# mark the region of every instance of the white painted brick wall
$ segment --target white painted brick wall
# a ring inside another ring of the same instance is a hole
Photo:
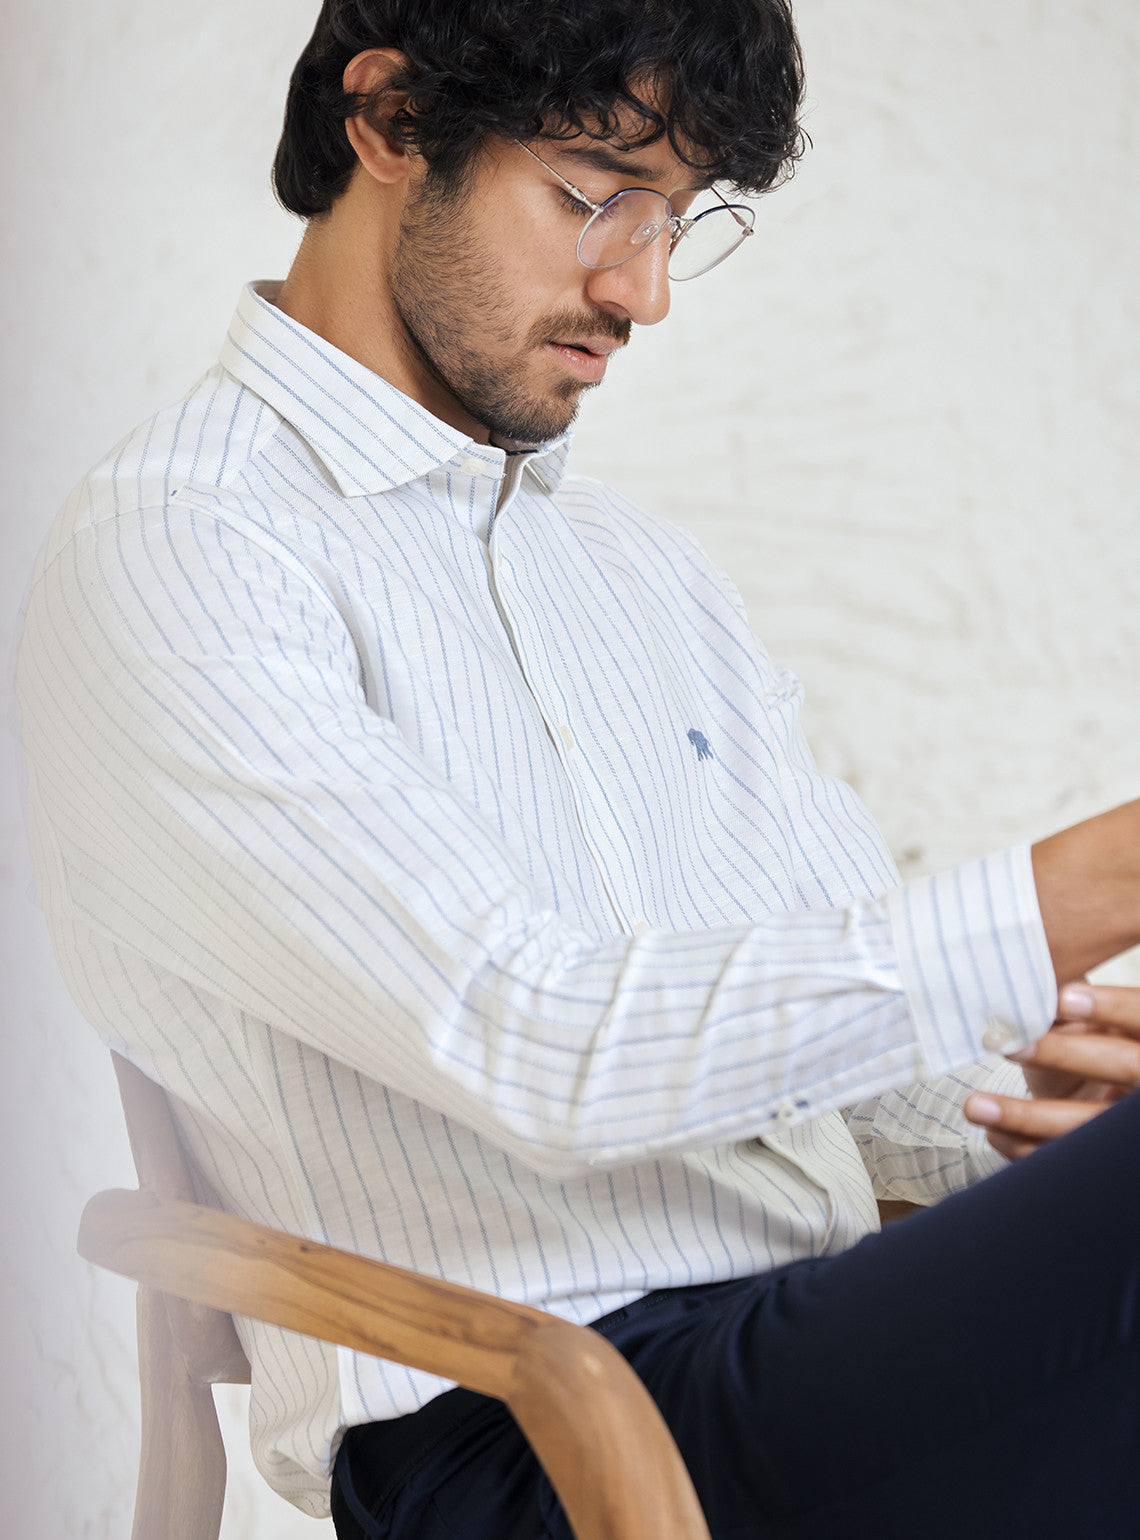
[[[1140,400],[1137,175],[1140,10],[1115,0],[961,0],[954,8],[901,0],[800,0],[815,146],[792,185],[761,205],[757,240],[716,275],[676,288],[673,317],[633,347],[583,415],[576,462],[692,528],[739,581],[758,632],[808,683],[808,728],[821,762],[853,780],[881,821],[905,869],[915,872],[1063,824],[1138,792],[1140,546],[1134,485]],[[212,358],[242,279],[283,272],[298,234],[265,189],[288,71],[313,21],[315,0],[206,0],[176,8],[125,0],[49,0],[6,15],[0,86],[9,113],[3,161],[5,345],[2,406],[4,563],[0,574],[8,677],[20,593],[53,510],[88,464],[150,408],[176,395]],[[107,1058],[61,993],[34,905],[19,823],[14,711],[7,709],[4,756],[4,1035],[0,1053],[0,1126],[4,1131],[5,1428],[0,1463],[11,1534],[105,1540],[128,1533],[137,1429],[129,1288],[81,1265],[72,1252],[77,1215],[90,1190],[131,1179]],[[225,1397],[233,1463],[226,1540],[328,1534],[266,1494],[240,1457],[241,1392]]]

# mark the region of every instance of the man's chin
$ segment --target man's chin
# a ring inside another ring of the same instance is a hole
[[[567,381],[552,389],[542,398],[483,400],[479,402],[463,402],[467,410],[486,426],[495,440],[523,444],[540,444],[558,439],[568,431],[577,417],[582,396],[585,390],[596,388],[594,383]]]

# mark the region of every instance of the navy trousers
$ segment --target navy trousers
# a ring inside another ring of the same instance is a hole
[[[664,1414],[693,1478],[715,1540],[1096,1540],[1138,1540],[1140,1531],[1140,1092],[1080,1129],[973,1188],[867,1238],[839,1256],[800,1262],[764,1276],[654,1294],[594,1324],[634,1366]],[[568,1524],[540,1467],[502,1404],[460,1388],[401,1419],[354,1428],[345,1437],[333,1475],[333,1516],[342,1540],[571,1540]]]

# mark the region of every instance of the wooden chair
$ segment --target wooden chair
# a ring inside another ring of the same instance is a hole
[[[140,1190],[102,1192],[87,1203],[77,1246],[87,1260],[138,1281],[138,1329],[143,1432],[133,1540],[218,1540],[226,1476],[225,1455],[211,1389],[216,1383],[249,1383],[250,1368],[229,1317],[234,1313],[434,1373],[506,1402],[552,1481],[578,1540],[710,1540],[699,1504],[673,1439],[650,1397],[623,1358],[600,1335],[537,1310],[282,1233],[197,1204],[187,1163],[164,1091],[119,1056],[113,1054]]]

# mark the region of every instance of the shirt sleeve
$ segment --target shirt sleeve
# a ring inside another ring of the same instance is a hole
[[[1015,1064],[989,1059],[962,1067],[934,1081],[888,1092],[859,1104],[847,1112],[847,1122],[872,1181],[876,1199],[899,1199],[927,1206],[1010,1164],[987,1140],[983,1129],[968,1122],[962,1110],[965,1099],[976,1090],[999,1095],[1025,1097],[1027,1090],[1023,1074]]]
[[[963,864],[949,872],[918,879],[890,894],[889,907],[898,959],[914,1021],[930,1063],[947,1065],[969,1063],[971,1045],[1006,1054],[1028,1045],[1027,1022],[1052,1021],[1056,1003],[1053,970],[1039,910],[1028,845],[1023,845]],[[979,1039],[978,1018],[984,1018]]]
[[[999,856],[879,897],[705,931],[588,937],[545,904],[534,877],[498,828],[366,702],[350,624],[321,582],[263,532],[176,505],[80,528],[42,570],[29,604],[20,672],[31,824],[48,916],[88,928],[245,1014],[439,1111],[537,1170],[557,1177],[757,1136],[977,1060],[989,1019],[999,1014],[1015,1047],[1045,1030],[1054,1011],[1040,920],[1015,857]]]
[[[890,901],[899,956],[915,1021],[938,1040],[937,1052],[954,1056],[953,1037],[984,999],[989,1003],[981,1038],[984,1047],[1005,1053],[1024,1045],[1020,1022],[1055,1011],[1054,987],[1043,927],[1024,922],[1037,908],[1029,847],[1019,846],[896,890]],[[993,1057],[962,1066],[936,1080],[892,1091],[851,1108],[847,1119],[878,1196],[930,1204],[1009,1163],[988,1143],[983,1130],[969,1123],[961,1108],[967,1096],[978,1089],[1011,1096],[1027,1095],[1024,1077],[1018,1066]]]

